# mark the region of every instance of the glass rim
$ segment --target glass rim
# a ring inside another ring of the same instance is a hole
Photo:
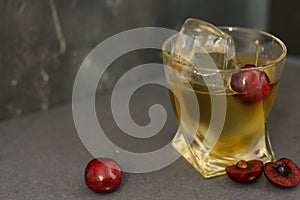
[[[233,31],[237,31],[252,32],[267,36],[271,38],[276,42],[278,43],[282,50],[280,56],[270,61],[267,65],[251,67],[247,68],[224,69],[219,69],[201,68],[201,69],[209,71],[220,72],[234,72],[239,71],[258,70],[264,70],[268,68],[272,67],[276,64],[281,62],[285,59],[287,54],[287,50],[286,46],[282,40],[281,40],[277,37],[271,34],[261,30],[250,28],[241,27],[227,26],[217,26],[222,30],[228,30],[229,32]],[[167,46],[170,42],[172,40],[176,37],[177,37],[179,33],[177,33],[168,38],[163,42],[162,49],[164,55],[168,57],[169,60],[172,60],[172,57],[167,50]],[[187,65],[180,63],[175,63],[182,66],[187,66]]]

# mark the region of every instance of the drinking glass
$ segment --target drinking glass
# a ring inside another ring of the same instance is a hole
[[[259,30],[236,27],[218,27],[223,31],[231,36],[235,44],[236,56],[234,68],[227,68],[220,66],[209,68],[205,66],[196,66],[181,59],[173,52],[177,40],[178,34],[167,39],[162,46],[166,80],[170,89],[170,97],[179,126],[176,135],[171,143],[193,167],[200,172],[203,177],[208,178],[220,175],[225,173],[225,167],[234,164],[239,160],[251,160],[256,159],[265,162],[273,161],[274,157],[266,122],[273,104],[279,85],[284,66],[287,50],[283,42],[275,36]],[[225,55],[214,52],[207,52],[213,61]],[[189,99],[196,97],[197,105],[191,104]],[[239,91],[239,87],[243,89],[249,89]],[[253,87],[257,84],[259,88]],[[192,140],[188,139],[193,135]]]

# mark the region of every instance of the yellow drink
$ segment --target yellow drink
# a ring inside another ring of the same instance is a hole
[[[194,140],[189,146],[182,129],[178,133],[173,141],[173,145],[201,174],[205,177],[211,177],[225,173],[224,167],[231,165],[242,159],[246,160],[257,159],[267,162],[273,159],[266,146],[265,129],[265,122],[274,101],[278,87],[278,81],[274,82],[270,82],[271,86],[271,90],[267,97],[255,103],[245,103],[239,98],[239,94],[230,87],[231,76],[223,75],[224,79],[225,91],[216,87],[209,93],[208,88],[201,78],[197,77],[197,80],[190,78],[189,82],[192,86],[192,90],[177,76],[166,73],[169,86],[177,95],[177,97],[170,91],[170,97],[179,123],[183,111],[188,123],[181,122],[179,127],[184,127],[184,131],[188,132],[197,126]],[[219,98],[224,98],[224,94],[226,98],[226,113],[224,125],[221,134],[212,132],[209,128],[212,112],[212,107],[211,100],[212,96],[217,102]],[[182,75],[188,66],[183,66],[181,62],[167,62],[165,59],[165,64],[171,67]],[[238,63],[252,63],[255,59],[252,55],[238,54]],[[193,97],[196,94],[200,113],[200,120],[193,105],[189,104],[189,99]],[[204,143],[204,140],[208,134],[217,141],[212,147]],[[271,61],[260,58],[259,66],[267,64]],[[270,81],[273,80],[271,72],[271,69],[265,71]],[[222,55],[218,56],[214,55],[213,58],[222,57]],[[173,61],[177,59],[174,56]]]

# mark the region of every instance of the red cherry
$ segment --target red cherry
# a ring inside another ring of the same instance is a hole
[[[248,69],[250,70],[242,71],[237,73],[232,76],[231,85],[232,89],[240,94],[238,95],[241,100],[246,103],[253,103],[257,102],[266,98],[270,92],[271,88],[272,87],[266,74],[265,73],[255,69]],[[256,66],[254,65],[248,64],[243,67],[244,68],[251,68]]]
[[[241,160],[235,165],[229,166],[225,168],[227,175],[233,180],[242,183],[247,183],[252,182],[262,175],[263,171],[263,162],[262,162],[258,160],[251,160],[249,161]]]
[[[117,189],[121,182],[122,177],[122,173],[120,168],[118,164],[114,161],[112,159],[106,158],[96,158],[92,160],[91,160],[86,167],[85,172],[85,181],[87,186],[91,189],[97,192],[110,192],[116,189]]]
[[[296,164],[292,161],[286,158],[282,158],[276,162],[272,162],[265,164],[264,171],[265,176],[266,176],[269,181],[276,185],[284,188],[288,188],[293,187],[300,183],[300,170]]]
[[[252,68],[257,67],[255,65],[251,64],[247,64],[242,67],[243,68]]]

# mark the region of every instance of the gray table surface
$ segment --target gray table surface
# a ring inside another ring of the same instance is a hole
[[[256,183],[247,185],[239,184],[232,181],[226,176],[222,176],[210,179],[203,179],[182,157],[167,167],[155,172],[140,174],[124,173],[121,186],[117,191],[107,194],[100,194],[93,192],[86,187],[83,178],[83,172],[86,164],[92,157],[83,146],[78,136],[73,122],[71,105],[57,107],[45,112],[34,113],[23,117],[0,122],[0,199],[7,200],[23,199],[25,200],[40,199],[44,200],[59,199],[85,200],[100,199],[170,199],[174,200],[181,199],[278,199],[300,199],[300,186],[290,189],[281,189],[270,184],[263,175]],[[300,164],[300,145],[299,128],[300,114],[299,110],[300,94],[300,86],[299,82],[300,72],[300,59],[293,57],[289,57],[285,70],[277,98],[269,119],[269,126],[273,145],[277,158],[288,157]],[[137,100],[131,108],[138,121],[139,116],[146,115],[147,107],[158,100],[170,108],[167,91],[156,87],[149,87],[147,92],[142,93],[136,95]],[[100,94],[97,98],[97,108],[99,117],[108,132],[121,134],[119,129],[112,123],[111,114],[107,111],[109,94]],[[167,132],[174,132],[176,128],[175,118],[171,114],[162,132],[168,140],[172,135]],[[160,145],[167,141],[163,139],[155,139],[148,144],[156,144]],[[139,145],[137,141],[132,147],[140,148],[147,145]],[[115,139],[123,136],[115,135]],[[125,137],[123,141],[129,139]]]

